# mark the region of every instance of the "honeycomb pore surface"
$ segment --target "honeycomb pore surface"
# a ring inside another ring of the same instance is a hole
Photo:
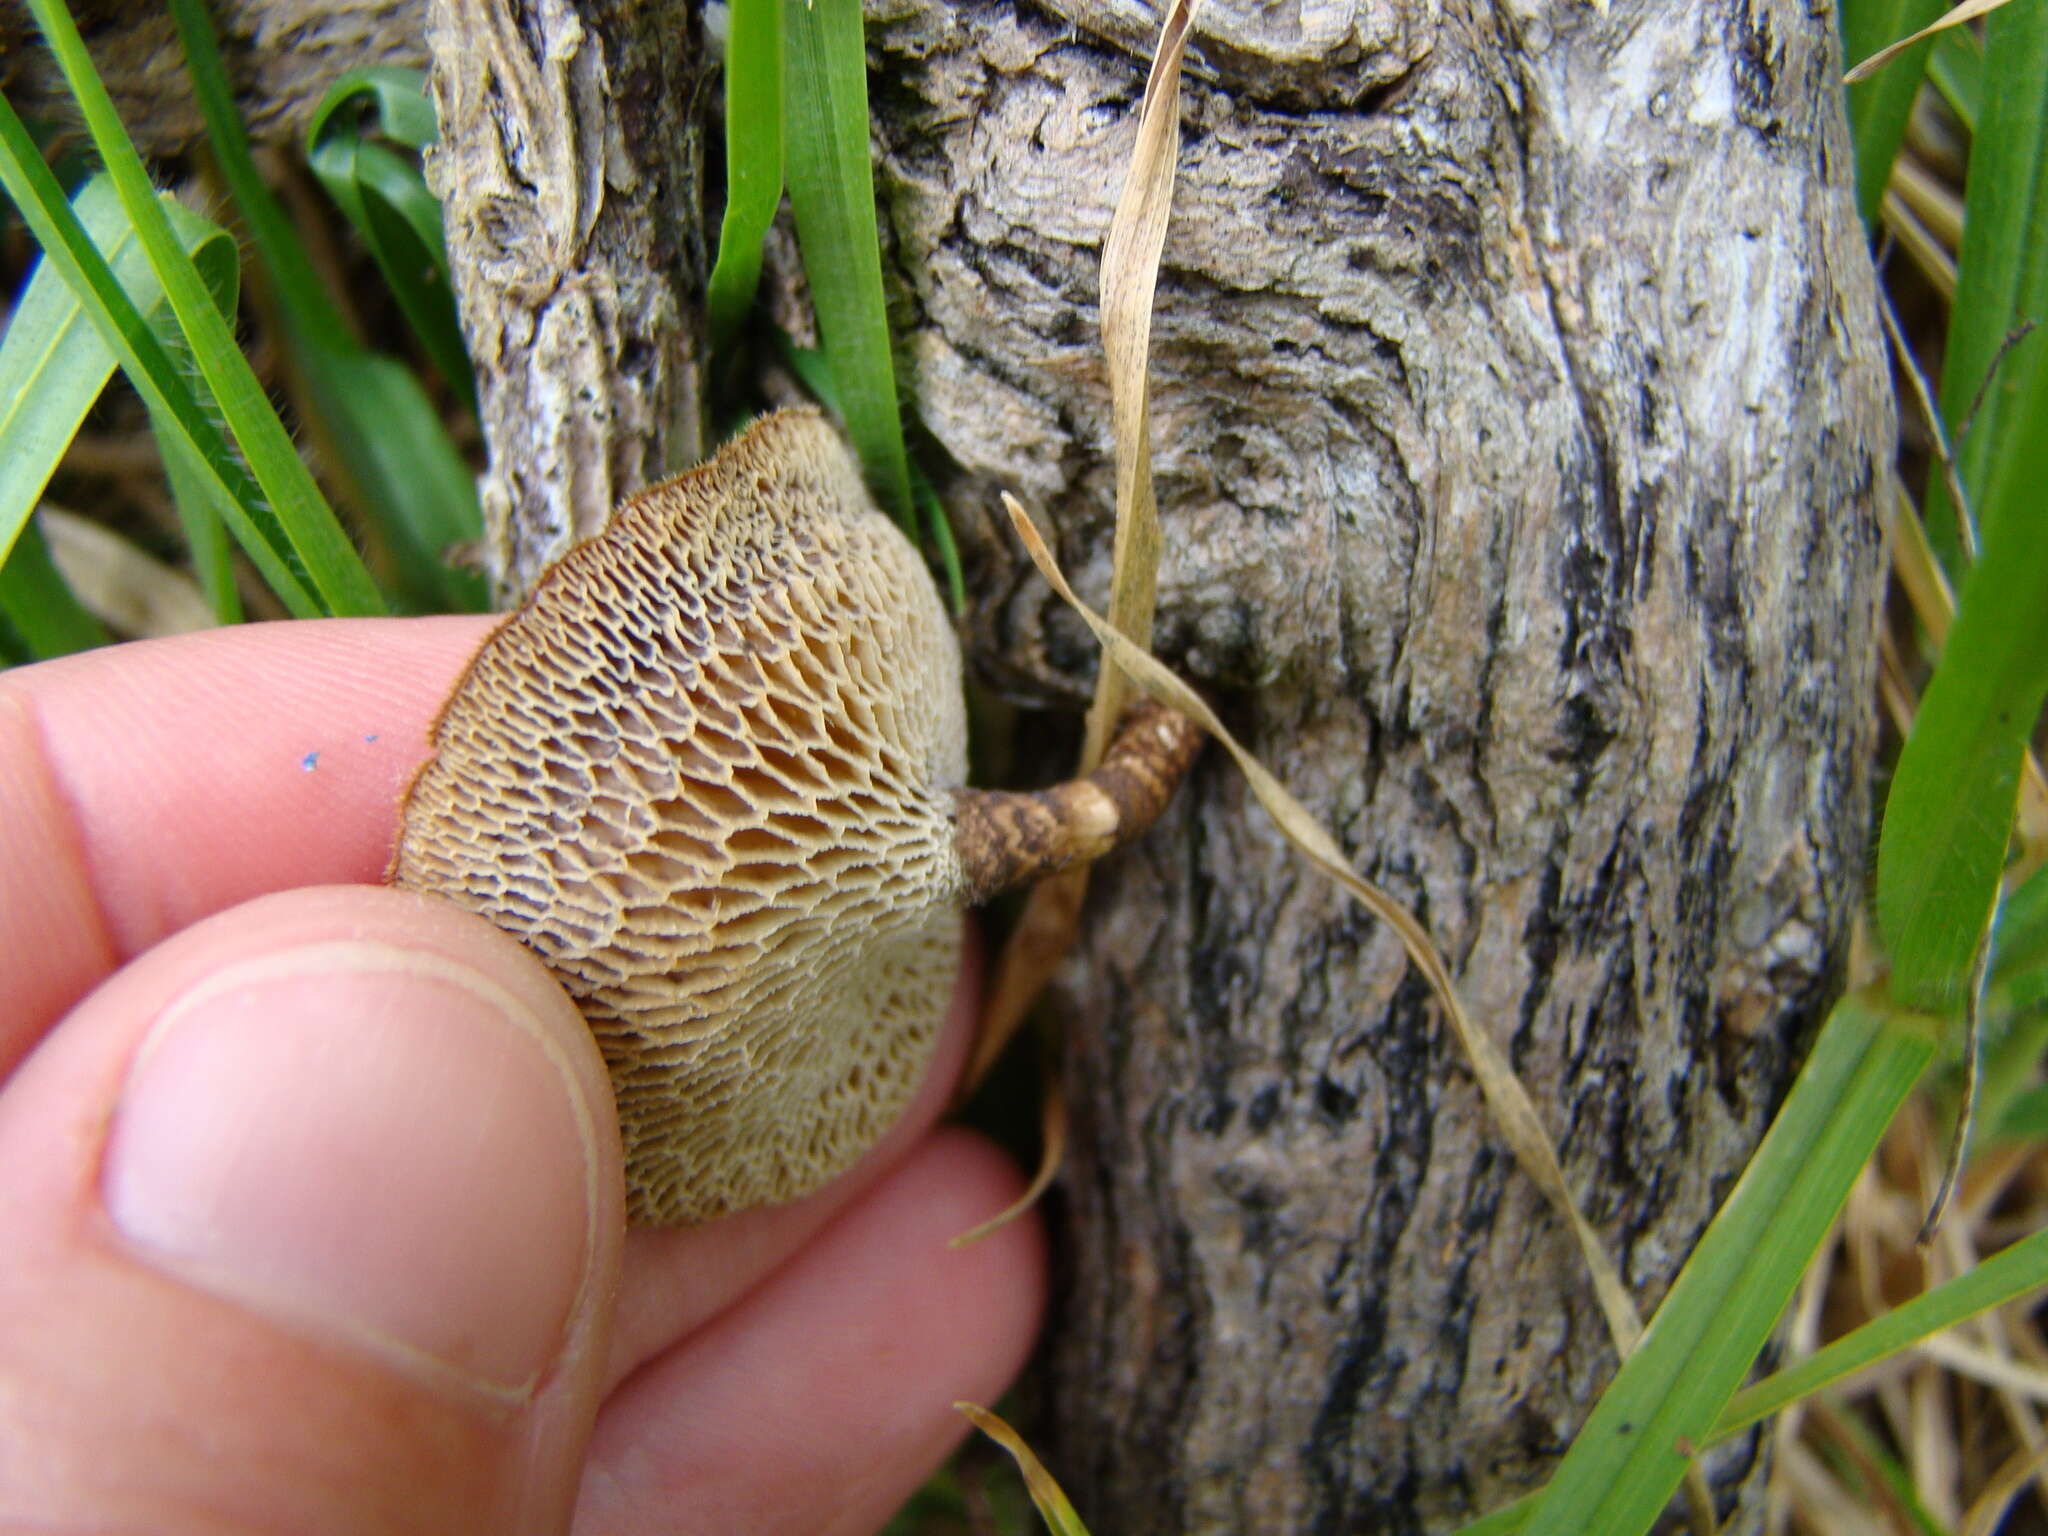
[[[798,411],[765,418],[704,466],[624,503],[602,534],[570,551],[478,655],[435,728],[436,754],[410,790],[390,874],[395,883],[452,899],[528,944],[580,1003],[612,1073],[626,1149],[630,1212],[639,1221],[692,1221],[800,1195],[846,1167],[893,1123],[920,1080],[945,1012],[958,960],[962,879],[953,843],[951,790],[965,778],[964,723],[957,644],[920,556],[868,499],[849,454],[822,418]]]

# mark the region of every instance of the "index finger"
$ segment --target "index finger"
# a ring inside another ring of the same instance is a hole
[[[198,919],[263,893],[303,885],[376,881],[390,853],[399,798],[429,750],[428,733],[443,702],[495,619],[465,618],[305,621],[244,626],[115,647],[0,675],[0,819],[7,850],[0,862],[0,1076],[8,1072],[48,1026],[113,968]]]

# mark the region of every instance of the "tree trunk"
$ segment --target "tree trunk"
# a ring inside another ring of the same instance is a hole
[[[1199,21],[1179,186],[1159,293],[1152,404],[1166,535],[1158,649],[1229,708],[1252,746],[1377,878],[1423,917],[1540,1104],[1576,1192],[1649,1311],[1743,1167],[1837,983],[1865,849],[1881,480],[1893,436],[1867,254],[1852,205],[1831,8],[1783,2],[1269,6],[1217,0]],[[1065,1176],[1065,1282],[1049,1353],[1044,1448],[1097,1531],[1141,1532],[1441,1530],[1532,1486],[1561,1452],[1615,1364],[1570,1237],[1505,1153],[1442,1018],[1395,941],[1285,848],[1219,754],[1138,853],[1104,870],[1061,1000],[1075,1128]],[[1106,0],[902,0],[873,16],[878,137],[918,417],[958,462],[947,500],[971,545],[976,653],[986,673],[1023,689],[1079,688],[1096,656],[987,514],[1005,485],[1049,515],[1085,596],[1105,590],[1111,477],[1094,282],[1156,17]]]
[[[703,202],[701,94],[707,71],[696,6],[685,0],[537,0],[428,0],[426,19],[441,140],[428,162],[429,182],[442,201],[452,272],[475,370],[490,461],[481,483],[485,562],[501,601],[516,601],[570,544],[597,532],[623,497],[701,457],[702,292],[708,272]]]
[[[1578,1193],[1650,1309],[1757,1141],[1840,971],[1864,854],[1880,480],[1893,434],[1866,252],[1851,204],[1831,6],[1775,1],[1210,1],[1195,32],[1181,181],[1160,290],[1152,404],[1167,538],[1158,649],[1221,703],[1254,749],[1437,935],[1476,1014],[1508,1042]],[[1529,1486],[1555,1461],[1615,1363],[1569,1238],[1507,1157],[1439,1014],[1394,941],[1292,856],[1215,755],[1148,842],[1103,870],[1062,995],[1075,1123],[1062,1210],[1065,1276],[1037,1438],[1099,1532],[1440,1530]],[[992,509],[1006,487],[1049,517],[1084,595],[1105,589],[1112,480],[1095,301],[1096,259],[1128,151],[1156,13],[1118,0],[870,0],[878,174],[910,409],[954,460],[940,480],[970,563],[972,650],[982,677],[1035,704],[1078,699],[1097,661],[1092,643],[1024,565]],[[429,25],[446,147],[435,166],[490,428],[492,548],[506,592],[625,493],[696,451],[704,249],[696,14],[683,3],[431,0]]]

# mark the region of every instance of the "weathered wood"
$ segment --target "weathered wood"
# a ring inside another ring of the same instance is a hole
[[[1872,493],[1893,437],[1867,258],[1851,204],[1830,8],[1769,1],[1272,6],[1215,0],[1199,23],[1180,189],[1160,287],[1153,394],[1166,544],[1159,649],[1227,704],[1259,753],[1431,928],[1543,1107],[1579,1196],[1651,1306],[1755,1144],[1838,977],[1864,846],[1879,538]],[[1439,1530],[1528,1486],[1555,1460],[1614,1364],[1570,1240],[1508,1160],[1438,1014],[1394,941],[1292,857],[1217,759],[1138,855],[1105,869],[1064,995],[1075,1133],[1066,1182],[1064,1293],[1051,1346],[1045,1449],[1097,1530],[1139,1532]],[[1052,519],[1084,594],[1105,588],[1111,481],[1093,285],[1155,18],[1107,0],[900,0],[872,14],[883,185],[919,417],[961,466],[945,489],[968,540],[981,668],[1020,692],[1075,692],[1095,657],[985,512],[1007,485]]]
[[[501,600],[515,600],[569,544],[598,530],[621,498],[701,456],[702,291],[708,269],[702,215],[702,89],[707,69],[696,8],[685,0],[503,3],[499,0],[429,0],[427,23],[442,140],[428,161],[429,182],[442,200],[453,275],[478,382],[490,463],[482,481],[486,564]]]

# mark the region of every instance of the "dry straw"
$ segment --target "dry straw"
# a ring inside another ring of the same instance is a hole
[[[1155,606],[1160,545],[1149,450],[1147,364],[1155,288],[1171,204],[1180,142],[1179,97],[1182,58],[1200,0],[1178,0],[1167,13],[1141,105],[1130,167],[1105,243],[1100,280],[1102,331],[1111,397],[1117,471],[1117,515],[1110,617],[1119,629],[1149,647]],[[972,1090],[999,1056],[1074,943],[1089,876],[1085,864],[1035,886],[994,968],[981,1036],[962,1091]],[[1128,697],[1128,683],[1116,667],[1104,665],[1099,674],[1078,770],[1084,776],[1099,764]],[[1048,1146],[1048,1164],[1058,1147]]]
[[[1854,85],[1871,77],[1899,54],[1942,31],[1966,23],[2000,8],[2010,0],[1963,0],[1959,4],[1929,25],[1887,46],[1852,68],[1843,77],[1843,85]]]

